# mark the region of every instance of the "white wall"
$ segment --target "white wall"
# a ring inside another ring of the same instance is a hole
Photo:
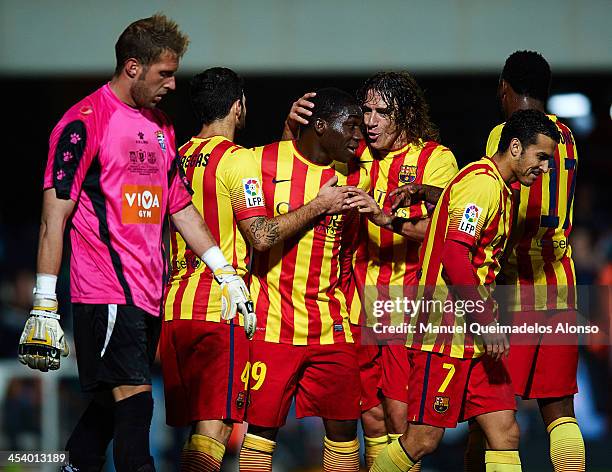
[[[518,49],[539,49],[548,59],[555,70],[612,70],[612,0],[369,0],[223,0],[131,0],[0,0],[0,74],[110,73],[114,66],[113,46],[118,34],[132,21],[160,10],[173,17],[190,36],[192,44],[182,64],[183,72],[197,70],[214,65],[226,65],[244,72],[260,71],[286,73],[331,71],[344,72],[403,67],[415,71],[443,72],[451,70],[472,71],[498,71],[507,55]]]

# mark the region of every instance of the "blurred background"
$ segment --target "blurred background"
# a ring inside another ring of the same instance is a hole
[[[61,450],[85,403],[79,391],[74,356],[63,362],[60,372],[39,375],[20,365],[16,359],[17,342],[31,305],[44,167],[46,160],[48,134],[67,108],[109,80],[115,65],[113,46],[119,34],[131,22],[160,10],[175,19],[192,40],[177,76],[177,90],[160,104],[173,120],[179,144],[199,130],[188,103],[188,79],[195,73],[212,66],[229,66],[246,78],[247,128],[236,140],[244,146],[262,145],[280,139],[283,122],[292,102],[305,92],[332,85],[353,93],[367,77],[379,70],[408,70],[426,92],[433,118],[441,130],[441,142],[453,151],[461,166],[482,156],[489,130],[502,120],[495,95],[499,74],[507,56],[518,49],[537,50],[547,58],[554,73],[549,111],[558,114],[575,133],[580,161],[574,209],[573,248],[578,284],[610,287],[612,280],[612,220],[610,182],[612,175],[612,3],[608,0],[557,0],[494,2],[483,0],[380,0],[376,3],[344,0],[174,1],[0,0],[0,88],[5,105],[3,176],[7,177],[0,191],[0,450]],[[610,451],[612,423],[612,354],[608,345],[582,348],[576,411],[586,441],[589,470],[612,470]],[[274,460],[274,471],[320,471],[323,430],[319,418],[295,421],[293,412],[281,432]],[[519,415],[524,471],[549,471],[548,441],[535,404],[524,402]],[[176,470],[177,456],[187,432],[165,426],[161,377],[157,372],[154,388],[156,400],[151,439],[159,471]],[[426,471],[461,470],[466,428],[446,431],[444,448],[423,463]],[[64,327],[71,339],[68,266],[64,263],[58,288]],[[237,427],[223,470],[238,470],[235,456],[244,432]],[[583,310],[607,313],[610,300],[581,300]]]

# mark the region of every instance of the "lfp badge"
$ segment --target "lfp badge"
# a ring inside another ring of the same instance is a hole
[[[406,184],[408,183],[412,183],[416,180],[417,172],[417,166],[407,165],[401,165],[399,172],[399,181]]]
[[[247,179],[242,179],[244,194],[247,208],[258,207],[264,206],[264,202],[262,194],[261,185],[257,178],[245,178]]]
[[[459,225],[459,230],[468,234],[472,236],[475,236],[477,225],[482,210],[483,209],[472,203],[468,203],[463,213],[461,221]]]

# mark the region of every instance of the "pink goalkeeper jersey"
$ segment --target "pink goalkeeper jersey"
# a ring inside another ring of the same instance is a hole
[[[71,254],[71,293],[73,302],[95,304],[128,304],[137,306],[154,315],[159,315],[166,266],[162,242],[162,232],[166,214],[178,212],[191,202],[190,191],[175,158],[175,139],[173,129],[167,117],[159,110],[135,109],[120,101],[107,84],[69,109],[51,133],[49,151],[44,181],[44,189],[54,188],[59,199],[71,199],[77,203],[70,222]]]

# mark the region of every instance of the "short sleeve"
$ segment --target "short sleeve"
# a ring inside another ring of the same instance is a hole
[[[454,155],[448,148],[441,148],[440,152],[435,152],[428,161],[424,169],[423,184],[441,188],[445,188],[446,186],[458,172],[458,166]]]
[[[261,169],[257,162],[253,151],[244,148],[236,147],[223,161],[223,166],[217,174],[217,179],[222,179],[222,184],[227,188],[230,198],[233,211],[237,221],[256,216],[267,216],[263,194]]]
[[[77,201],[87,172],[94,158],[98,154],[99,143],[94,124],[95,120],[92,107],[84,105],[77,112],[69,111],[56,126],[51,133],[49,143],[49,149],[43,187],[46,190],[52,188],[56,189],[56,196],[61,199]]]
[[[486,156],[491,157],[497,152],[498,147],[501,136],[504,124],[500,124],[493,128],[490,133],[487,141],[486,148]]]
[[[496,177],[486,172],[475,171],[454,184],[450,190],[449,211],[449,222],[447,238],[453,240],[464,243],[472,247],[477,246],[482,228],[486,228],[499,209],[500,201],[500,185]]]
[[[172,161],[170,169],[168,173],[168,184],[169,188],[168,199],[168,210],[169,214],[174,214],[188,206],[191,202],[193,191],[180,163],[179,159],[176,156]]]
[[[423,174],[422,184],[440,188],[445,188],[446,186],[458,172],[458,166],[454,154],[447,148],[439,146],[430,157],[427,162],[424,169]],[[435,206],[424,202],[420,202],[405,208],[399,209],[396,214],[401,218],[412,219],[426,218],[429,214],[433,213]]]

